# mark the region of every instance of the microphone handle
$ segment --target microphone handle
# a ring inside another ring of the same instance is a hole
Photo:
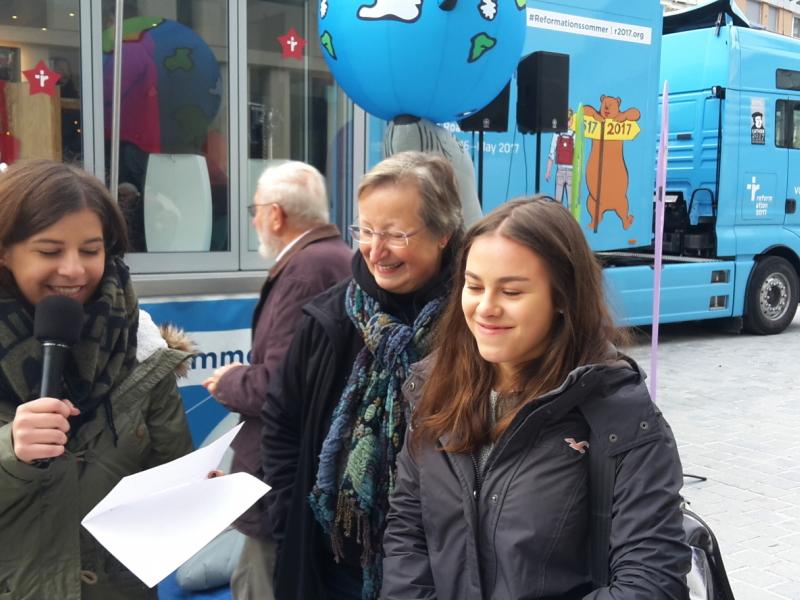
[[[69,346],[59,342],[47,340],[42,342],[43,351],[42,378],[40,397],[50,397],[59,398],[61,394],[61,379]],[[32,462],[35,466],[41,469],[47,468],[53,459],[39,459]]]
[[[60,398],[62,391],[61,381],[66,358],[69,347],[61,342],[47,340],[42,343],[43,351],[42,378],[40,397],[49,397]]]

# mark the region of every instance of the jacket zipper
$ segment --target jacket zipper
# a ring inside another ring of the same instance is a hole
[[[480,491],[482,485],[482,481],[479,467],[478,462],[476,458],[474,453],[471,453],[472,464],[473,466],[475,483],[473,491],[473,497],[477,507],[479,499]]]

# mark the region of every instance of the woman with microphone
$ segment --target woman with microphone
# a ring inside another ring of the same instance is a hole
[[[157,596],[126,569],[80,527],[81,518],[125,476],[171,460],[191,451],[191,442],[176,382],[175,371],[184,366],[190,346],[180,332],[174,332],[170,348],[145,312],[140,312],[128,269],[121,259],[127,244],[126,227],[120,211],[101,182],[78,168],[43,160],[16,163],[0,176],[0,597],[72,600],[153,598]],[[79,320],[79,334],[65,353],[62,373],[42,373],[43,345],[34,333],[34,317],[38,329],[70,330],[68,320]],[[52,296],[68,297],[79,303],[78,316],[42,314]],[[62,392],[55,397],[42,397],[43,380],[57,383]]]

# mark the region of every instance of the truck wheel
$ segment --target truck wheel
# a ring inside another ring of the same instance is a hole
[[[798,307],[798,297],[800,282],[792,265],[786,259],[776,256],[769,256],[757,262],[751,274],[747,295],[744,319],[744,328],[747,332],[759,335],[768,335],[780,333],[792,322]]]

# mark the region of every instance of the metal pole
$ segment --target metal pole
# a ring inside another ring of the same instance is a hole
[[[123,13],[124,9],[123,0],[116,0],[115,19],[114,28],[115,26],[113,69],[112,114],[111,153],[110,176],[110,190],[112,196],[116,201],[118,197],[119,177],[120,108],[121,104],[120,94],[121,84],[122,50]]]
[[[540,169],[541,151],[541,132],[537,127],[536,135],[535,158],[535,187],[534,194],[540,194],[540,175],[541,167]],[[527,182],[526,185],[527,188]]]
[[[478,194],[479,204],[482,210],[484,206],[483,199],[483,181],[484,159],[484,133],[483,129],[479,129],[478,170]]]

